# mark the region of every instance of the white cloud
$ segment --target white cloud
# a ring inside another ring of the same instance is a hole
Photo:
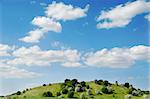
[[[9,46],[4,44],[0,44],[0,56],[10,56],[10,51],[15,47],[11,47]]]
[[[150,60],[150,47],[145,46],[141,45],[138,46],[136,46],[129,48],[113,48],[109,50],[107,49],[103,49],[98,51],[94,53],[93,52],[89,53],[86,54],[84,58],[84,62],[86,65],[99,67],[103,67],[118,68],[127,68],[133,65],[138,61],[143,61],[141,60],[148,61]]]
[[[21,41],[23,41],[29,43],[38,43],[40,39],[45,35],[43,34],[47,31],[40,29],[36,29],[34,30],[33,30],[29,32],[28,31],[28,36],[26,36],[22,38],[18,39]]]
[[[39,17],[35,17],[32,21],[32,24],[37,26],[41,29],[36,29],[29,32],[28,31],[28,36],[26,36],[22,38],[18,39],[20,40],[28,43],[38,43],[40,39],[44,36],[44,34],[48,32],[48,31],[61,32],[61,30],[62,28],[60,23],[52,20],[52,19],[46,17],[42,17],[38,16]]]
[[[12,55],[15,57],[14,59],[9,61],[8,64],[13,65],[18,65],[35,66],[48,66],[52,64],[53,63],[59,63],[64,66],[68,66],[69,63],[70,67],[77,65],[77,66],[81,65],[79,63],[80,59],[80,55],[78,51],[76,50],[69,49],[63,50],[49,50],[45,51],[41,50],[38,46],[31,46],[33,47],[25,48],[27,47],[22,47],[18,49],[15,50]]]
[[[74,7],[71,5],[67,5],[61,2],[60,3],[52,2],[52,4],[49,4],[46,11],[45,12],[47,16],[53,19],[58,20],[64,20],[64,21],[69,20],[73,20],[83,17],[87,16],[86,15],[87,10],[88,12],[89,6],[88,4],[84,9],[78,7]]]
[[[150,21],[150,14],[148,14],[144,17],[149,21]]]
[[[146,0],[139,0],[132,2],[127,2],[129,3],[119,5],[114,8],[111,9],[106,11],[101,11],[101,14],[98,16],[97,21],[101,21],[97,24],[97,28],[108,28],[123,27],[129,24],[135,16],[140,14],[149,12],[150,10],[150,2],[146,2]]]
[[[39,76],[39,74],[32,72],[30,72],[24,69],[20,69],[12,66],[5,63],[7,61],[3,60],[0,60],[0,77],[7,78],[31,78]]]
[[[53,20],[47,17],[43,17],[40,16],[36,17],[32,20],[32,24],[44,29],[44,30],[48,31],[61,32],[61,30],[62,28],[60,23]]]
[[[78,7],[74,7],[71,5],[66,5],[63,3],[59,3],[53,2],[53,3],[48,5],[47,10],[45,12],[47,16],[39,16],[35,17],[32,21],[32,24],[37,26],[38,28],[29,32],[28,31],[28,36],[26,36],[22,38],[18,39],[21,41],[28,43],[38,43],[40,39],[44,36],[44,34],[50,31],[57,32],[61,32],[62,28],[61,24],[57,21],[60,20],[73,20],[83,17],[87,16],[86,15],[87,10],[88,12],[89,5],[88,5],[83,9]],[[45,5],[44,3],[40,3],[40,5]]]

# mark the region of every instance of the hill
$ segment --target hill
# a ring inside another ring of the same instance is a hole
[[[148,96],[150,96],[149,91],[143,91],[139,89],[134,88],[133,86],[128,83],[122,84],[118,84],[117,80],[115,84],[112,84],[107,81],[100,80],[96,80],[88,82],[83,82],[85,81],[80,82],[79,83],[77,79],[69,80],[71,79],[67,79],[63,82],[65,83],[44,84],[41,86],[33,88],[22,90],[24,91],[19,91],[10,95],[6,96],[1,96],[2,99],[40,99],[52,99],[65,98],[65,99],[69,98],[88,99],[125,99],[125,98],[128,99],[148,99]]]

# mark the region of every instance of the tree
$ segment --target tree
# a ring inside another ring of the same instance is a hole
[[[68,79],[65,79],[64,83],[70,82],[72,80]]]
[[[44,92],[43,95],[45,97],[52,97],[53,96],[52,92],[48,91],[49,92]]]
[[[73,98],[74,97],[74,93],[75,92],[71,91],[69,92],[68,93],[68,98]]]
[[[83,81],[80,83],[82,87],[86,87],[86,82]]]
[[[118,87],[118,81],[115,81],[115,83]]]
[[[89,89],[91,87],[88,85],[86,85],[86,88]]]
[[[67,94],[68,92],[68,91],[65,87],[62,91],[62,94]]]
[[[21,95],[21,92],[19,91],[18,90],[16,94],[18,95]]]
[[[62,94],[59,92],[57,92],[56,95],[59,96]]]
[[[104,82],[105,87],[106,86],[110,85],[109,84],[109,83],[106,79]]]
[[[43,84],[43,86],[46,86],[46,84]]]
[[[128,88],[130,87],[128,86],[130,86],[128,82],[127,82],[123,85]]]
[[[108,94],[108,90],[107,87],[103,86],[103,88],[101,90],[103,93]]]

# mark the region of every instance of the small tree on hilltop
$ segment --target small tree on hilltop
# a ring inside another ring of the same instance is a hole
[[[18,90],[16,94],[18,95],[21,95],[21,92],[19,91]]]
[[[86,82],[83,81],[80,83],[82,87],[85,87],[86,86]]]
[[[128,86],[130,86],[128,82],[127,82],[123,85],[128,88],[130,87]]]

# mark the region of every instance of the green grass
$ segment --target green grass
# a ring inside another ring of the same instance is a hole
[[[55,84],[43,86],[36,87],[29,90],[24,93],[21,93],[21,95],[10,95],[11,99],[58,99],[58,97],[56,97],[56,93],[59,92],[60,92],[61,88],[60,90],[60,83],[56,83],[58,84]],[[92,99],[124,99],[124,96],[127,94],[128,90],[126,87],[118,86],[113,84],[112,87],[113,91],[114,89],[114,94],[108,94],[96,95],[96,93],[94,93],[98,90],[102,90],[100,89],[104,86],[96,84],[93,82],[87,82],[86,85],[87,83],[90,87],[93,93],[93,97],[95,97]],[[47,98],[42,96],[43,93],[47,91],[51,91],[55,97],[49,98],[49,97]],[[79,97],[81,93],[85,93],[85,95],[89,98],[87,99],[91,99],[90,96],[87,95],[86,92],[75,92],[74,98],[75,97]],[[138,97],[132,96],[132,99],[143,99],[142,97]],[[63,99],[67,99],[66,97],[68,96],[66,95],[62,94],[64,95],[60,95],[66,98]],[[5,98],[7,97],[3,98],[3,99],[7,99]],[[112,96],[114,95],[115,97]]]

